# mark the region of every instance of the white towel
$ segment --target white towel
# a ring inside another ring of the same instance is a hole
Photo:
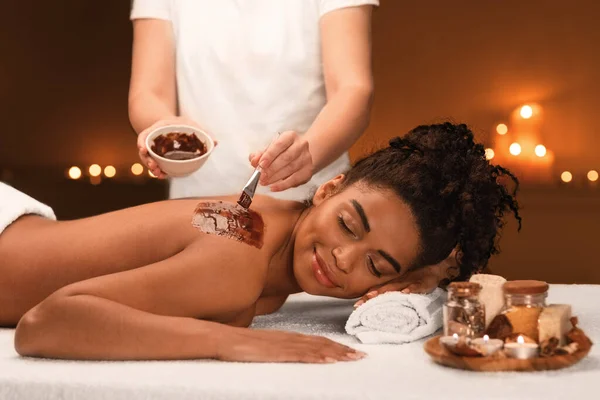
[[[432,334],[442,327],[442,307],[446,297],[442,289],[438,288],[428,295],[414,294],[406,294],[399,292],[387,292],[367,301],[352,312],[346,324],[346,332],[357,337],[362,343],[371,344],[377,344],[390,343],[395,344],[408,343],[423,338]]]
[[[11,224],[21,216],[31,214],[36,214],[51,219],[57,219],[52,209],[46,205],[19,191],[10,186],[0,182],[0,234]]]

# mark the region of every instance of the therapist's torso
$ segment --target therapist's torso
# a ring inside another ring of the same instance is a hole
[[[170,197],[212,196],[239,193],[252,173],[248,158],[250,153],[263,149],[282,131],[293,130],[301,134],[306,132],[326,102],[319,29],[319,19],[324,11],[321,0],[171,0],[169,4],[169,15],[174,31],[176,54],[176,69],[179,109],[181,114],[194,120],[220,143],[201,169],[188,177],[171,179]],[[314,187],[344,171],[350,166],[346,154],[318,173],[305,185],[272,195],[280,198],[303,200],[309,196]],[[259,193],[271,194],[267,188],[259,187]]]

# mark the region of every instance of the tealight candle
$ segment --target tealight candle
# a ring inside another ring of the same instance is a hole
[[[451,336],[443,336],[439,339],[441,343],[445,346],[449,348],[454,348],[459,342],[459,337],[456,333]]]
[[[484,338],[476,338],[471,341],[471,345],[477,349],[483,356],[488,356],[493,354],[502,348],[504,344],[503,340],[497,339],[490,339],[488,335],[484,335]]]
[[[539,348],[538,343],[525,343],[524,338],[520,335],[517,339],[517,343],[505,343],[504,347],[506,354],[510,357],[520,359],[526,359],[533,358],[538,356]]]

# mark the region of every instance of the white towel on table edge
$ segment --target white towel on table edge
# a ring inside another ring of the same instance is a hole
[[[446,297],[446,291],[436,288],[431,294],[405,294],[397,291],[383,293],[374,298],[367,301],[353,311],[347,321],[345,328],[347,333],[355,336],[364,344],[382,344],[386,343],[395,344],[408,343],[429,336],[442,327],[442,307]]]
[[[0,234],[9,226],[20,217],[25,215],[36,214],[51,219],[57,219],[51,207],[40,202],[20,191],[4,183],[0,182]]]

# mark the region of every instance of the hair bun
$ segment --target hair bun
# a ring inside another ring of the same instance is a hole
[[[423,153],[422,149],[418,147],[415,143],[407,139],[399,137],[393,137],[389,142],[390,148],[401,150],[408,153],[414,153],[416,152],[421,154]]]
[[[402,149],[404,145],[404,141],[402,138],[398,137],[393,137],[395,138],[390,139],[389,143],[390,147],[396,148],[398,149]]]

